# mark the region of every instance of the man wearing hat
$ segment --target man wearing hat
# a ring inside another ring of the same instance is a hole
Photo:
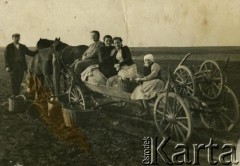
[[[11,85],[12,91],[12,95],[15,96],[19,95],[20,94],[20,90],[21,84],[23,80],[24,75],[24,71],[27,71],[27,65],[25,55],[26,54],[30,56],[35,56],[33,55],[37,54],[37,51],[31,51],[24,45],[19,43],[20,39],[20,34],[16,33],[12,35],[12,38],[13,42],[7,45],[4,53],[5,63],[5,70],[10,73]]]

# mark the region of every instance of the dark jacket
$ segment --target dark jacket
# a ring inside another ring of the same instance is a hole
[[[122,52],[123,60],[120,64],[120,67],[124,65],[128,65],[129,66],[135,63],[133,62],[130,50],[127,46],[124,46],[121,48]],[[119,63],[117,59],[116,60],[117,51],[115,48],[113,51],[112,49],[111,56],[113,59],[115,63]]]
[[[152,64],[148,66],[144,66],[143,71],[143,73],[145,77],[150,75],[152,72],[152,65],[156,62],[152,63]],[[151,79],[161,79],[162,81],[161,71],[160,69],[156,77],[154,78]]]
[[[5,68],[8,67],[12,70],[17,63],[19,63],[23,66],[23,70],[27,70],[27,66],[25,54],[30,55],[28,56],[33,56],[38,52],[36,51],[32,51],[28,49],[25,45],[21,44],[19,44],[19,49],[17,49],[15,45],[13,43],[9,43],[11,44],[7,45],[4,53],[5,64]]]
[[[99,68],[100,72],[102,72],[104,76],[108,78],[117,74],[117,72],[115,68],[114,67],[114,62],[112,58],[110,56],[111,53],[114,48],[113,46],[108,47],[104,46],[103,46],[101,47],[100,47],[98,55],[99,57]]]
[[[108,47],[104,45],[105,46],[101,46],[98,53],[99,61],[99,63],[104,63],[109,61],[111,53],[114,48],[114,46],[110,46]]]

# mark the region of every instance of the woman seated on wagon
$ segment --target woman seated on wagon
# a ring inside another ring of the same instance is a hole
[[[117,72],[117,76],[114,76],[108,79],[107,85],[110,86],[114,86],[116,79],[120,79],[124,80],[129,79],[127,80],[133,81],[137,76],[137,67],[132,58],[132,56],[130,50],[127,46],[123,46],[121,37],[114,37],[113,40],[115,48],[113,49],[111,53],[111,57],[114,62],[115,65],[113,66],[116,68]]]
[[[102,74],[107,78],[111,77],[118,74],[117,73],[116,68],[114,68],[114,62],[110,55],[113,49],[114,49],[112,36],[108,35],[105,35],[103,39],[104,43],[105,44],[101,47],[100,48],[98,56],[99,56],[99,69]]]
[[[131,99],[134,100],[141,100],[145,110],[141,110],[138,114],[139,115],[146,114],[147,112],[148,106],[145,101],[153,98],[156,97],[157,93],[162,92],[164,88],[164,83],[161,79],[161,69],[160,65],[156,63],[153,55],[152,54],[148,54],[144,56],[144,71],[143,73],[144,77],[138,78],[136,78],[136,81],[142,83],[136,87],[133,92],[131,96]]]

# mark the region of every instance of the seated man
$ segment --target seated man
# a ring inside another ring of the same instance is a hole
[[[157,93],[163,91],[164,87],[164,83],[161,79],[161,69],[160,65],[156,63],[152,54],[148,54],[144,56],[144,77],[142,78],[136,78],[136,82],[137,81],[142,83],[140,85],[136,87],[131,96],[131,99],[134,100],[141,100],[144,102],[142,103],[145,109],[148,109],[148,105],[143,101],[147,100],[151,99],[155,97],[156,97]],[[148,113],[147,111],[143,110],[139,112],[138,115],[144,115]]]
[[[74,66],[74,73],[80,77],[80,75],[85,69],[91,65],[96,64],[98,64],[98,56],[99,48],[104,44],[99,40],[100,38],[100,33],[97,31],[91,31],[91,37],[94,42],[89,47],[85,52],[83,55],[81,61],[79,58],[77,61]]]

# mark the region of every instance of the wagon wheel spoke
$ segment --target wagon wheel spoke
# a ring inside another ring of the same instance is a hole
[[[190,95],[193,91],[193,89],[187,87],[187,90]]]
[[[189,80],[190,76],[188,74],[187,77],[185,81],[188,82],[189,82]],[[192,84],[191,80],[190,81]]]
[[[219,86],[215,83],[217,82],[212,82],[212,86],[213,86],[218,90],[219,90]]]
[[[206,72],[208,71],[207,65],[205,63],[204,67]]]
[[[181,82],[183,81],[182,76],[178,73],[176,73]]]
[[[170,114],[174,114],[174,110],[173,112],[170,106],[168,101],[167,103],[166,101],[167,109],[168,107],[167,111],[168,109]]]
[[[193,92],[193,88],[192,88],[188,86],[186,86],[189,91],[192,91],[189,93]]]
[[[160,101],[159,105],[162,105],[163,112],[165,108],[166,113],[165,111],[165,116],[167,114],[171,114],[171,110],[168,109],[168,101],[166,104],[166,108],[165,106],[165,102],[161,101],[164,99],[166,100],[166,97],[164,98]]]
[[[188,131],[188,127],[183,124],[183,123],[179,121],[177,122],[178,124],[179,125],[184,129],[187,131]]]
[[[187,117],[176,117],[177,120],[187,120]]]
[[[222,78],[218,77],[216,78],[212,78],[212,81],[217,82],[222,80]]]
[[[178,130],[177,131],[176,125],[174,125],[174,129],[176,138],[179,143],[180,140]]]
[[[164,129],[163,132],[163,133],[169,128],[171,124],[169,122]]]
[[[183,88],[181,87],[178,93],[181,94]]]
[[[171,138],[173,133],[173,128],[174,128],[173,124],[171,124],[170,133]]]
[[[224,126],[224,129],[227,129],[228,127],[228,126],[222,116],[219,116],[219,118]],[[219,127],[223,127],[221,126],[223,125],[219,126]]]
[[[183,82],[178,80],[178,79],[174,80],[179,83],[181,83]]]
[[[214,77],[217,73],[218,69],[216,67],[214,72],[212,72],[211,77]]]
[[[176,112],[175,114],[176,118],[180,112],[182,108],[182,106],[180,104],[179,107]]]
[[[187,82],[189,83],[185,83],[188,85],[193,85],[193,82]]]
[[[183,80],[184,76],[182,69],[179,70],[180,72],[181,77]]]
[[[156,112],[162,115],[165,114],[159,110],[156,110]]]
[[[157,120],[157,122],[162,122],[163,121],[164,113],[159,110],[156,110],[157,113],[161,115],[160,116],[163,118]],[[165,113],[165,118],[167,118],[167,115]]]
[[[163,110],[161,111],[158,109],[156,111],[157,113],[162,115],[163,116],[164,116],[164,102],[162,101],[160,101],[158,105],[158,108],[160,108]],[[166,110],[165,115],[165,119],[167,116],[167,114],[171,114],[170,113],[168,109],[165,109]]]
[[[176,126],[183,140],[185,139],[185,136],[181,128],[177,125]]]
[[[225,113],[222,112],[221,115],[223,115],[223,117],[231,123],[234,123],[234,121],[228,117]]]

